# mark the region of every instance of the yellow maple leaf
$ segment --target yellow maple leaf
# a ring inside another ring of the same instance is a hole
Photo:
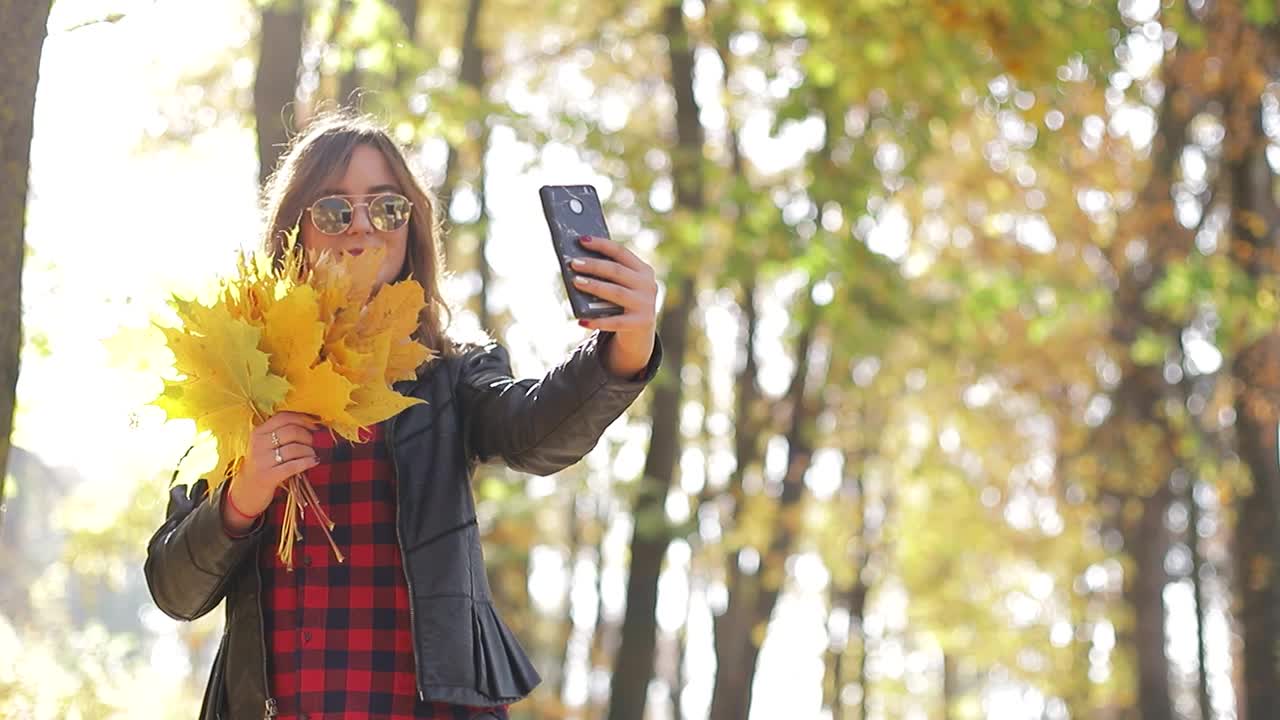
[[[348,307],[359,308],[365,306],[374,290],[378,272],[382,266],[385,256],[385,250],[380,247],[374,247],[357,256],[347,258],[336,266],[349,275],[350,280],[346,303]]]
[[[246,320],[256,325],[260,325],[265,314],[283,293],[284,278],[278,277],[271,272],[270,258],[263,253],[248,254],[240,250],[237,262],[237,275],[234,279],[222,281],[222,300],[228,307],[233,317]]]
[[[296,385],[296,379],[317,363],[324,338],[325,328],[319,317],[319,300],[315,289],[307,285],[299,285],[269,308],[264,314],[262,348],[268,355],[272,372],[283,376]]]
[[[394,344],[391,348],[387,360],[384,381],[388,383],[415,379],[417,368],[434,355],[429,349],[420,343],[412,340],[405,340]]]
[[[322,284],[317,283],[319,314],[320,319],[325,323],[326,327],[330,329],[337,315],[343,311],[347,292],[350,282],[349,278],[334,276],[331,281]]]
[[[217,440],[219,463],[210,479],[210,488],[216,488],[224,480],[224,472],[234,459],[244,454],[252,427],[272,412],[287,393],[290,385],[284,378],[271,373],[267,356],[257,347],[262,331],[244,320],[233,318],[224,305],[207,308],[198,304],[175,299],[185,320],[183,329],[161,328],[174,358],[174,368],[186,378],[179,381],[166,381],[164,393],[153,402],[171,416],[195,419],[197,429],[209,432]]]
[[[368,376],[368,369],[374,362],[374,352],[367,344],[364,350],[354,347],[348,342],[349,338],[344,338],[332,344],[326,344],[323,352],[326,357],[332,360],[336,371],[354,382],[363,382],[364,378]]]
[[[371,384],[358,387],[352,393],[353,408],[351,412],[352,420],[351,426],[343,428],[335,426],[334,430],[345,437],[354,437],[360,428],[366,428],[398,414],[406,408],[419,404],[425,404],[424,400],[405,396],[384,385]]]
[[[368,305],[361,319],[358,332],[361,337],[365,338],[386,334],[396,338],[409,337],[417,328],[420,321],[420,315],[425,305],[425,297],[422,287],[416,281],[406,280],[381,287]]]
[[[320,289],[320,304],[321,318],[326,324],[326,342],[336,342],[355,328],[376,282],[376,277],[386,252],[380,248],[372,248],[358,256],[344,257],[322,252],[316,259],[307,277],[307,282]]]
[[[346,425],[353,423],[349,410],[352,393],[357,385],[336,372],[331,361],[326,360],[314,366],[288,376],[290,387],[278,410],[305,413],[317,417],[327,426]]]
[[[379,357],[379,366],[386,369],[381,374],[383,382],[390,383],[414,378],[417,370],[424,362],[433,356],[432,352],[412,337],[419,325],[421,313],[425,305],[425,296],[421,287],[415,280],[405,280],[400,282],[380,288],[364,313],[357,331],[357,346],[372,337],[387,337],[393,339],[385,359]]]
[[[306,265],[306,256],[304,248],[299,242],[299,227],[296,223],[286,234],[283,245],[284,253],[278,264],[280,270],[276,271],[277,264],[269,253],[259,253],[255,256],[259,259],[259,275],[265,276],[274,275],[294,281],[302,281],[305,275]]]
[[[203,307],[193,300],[189,300],[181,297],[175,294],[170,299],[168,303],[184,326],[189,326],[195,322],[193,318],[192,313]]]
[[[392,341],[389,335],[375,336],[371,338],[363,338],[353,335],[345,338],[333,348],[333,357],[348,360],[339,371],[359,384],[382,383]]]

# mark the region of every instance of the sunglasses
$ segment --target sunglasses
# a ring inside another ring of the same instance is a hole
[[[375,229],[385,232],[399,229],[408,222],[412,206],[411,201],[403,195],[392,193],[385,193],[372,196],[344,196],[334,195],[320,198],[308,208],[313,225],[323,234],[336,235],[344,233],[351,227],[357,207],[366,207],[370,222]],[[363,203],[351,203],[351,197],[371,197],[370,201]]]

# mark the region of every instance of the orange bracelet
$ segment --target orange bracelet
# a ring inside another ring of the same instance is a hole
[[[227,502],[233,511],[244,518],[252,520],[256,520],[258,516],[248,514],[239,509],[236,505],[233,499],[230,486],[225,494]]]

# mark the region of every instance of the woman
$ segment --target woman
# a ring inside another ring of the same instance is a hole
[[[493,606],[485,573],[469,480],[476,463],[498,460],[520,471],[548,475],[579,461],[644,388],[660,365],[661,347],[655,332],[656,285],[653,270],[625,248],[604,238],[583,241],[609,258],[575,265],[579,286],[625,307],[623,315],[580,323],[596,331],[543,379],[514,380],[506,351],[496,343],[460,344],[447,337],[435,204],[383,128],[367,119],[340,114],[319,118],[295,140],[268,187],[268,248],[279,259],[285,233],[297,224],[305,250],[359,253],[378,246],[386,251],[378,283],[413,277],[424,286],[427,302],[417,335],[439,355],[419,369],[416,380],[397,384],[398,392],[427,400],[374,427],[368,443],[337,441],[308,416],[282,411],[255,428],[241,470],[210,495],[205,481],[173,488],[165,522],[149,542],[145,571],[152,597],[165,614],[184,620],[197,619],[226,598],[226,627],[202,705],[201,718],[507,718],[507,707],[527,695],[541,679]],[[283,514],[283,480],[305,470],[334,524],[333,537],[347,558],[339,564],[312,515],[305,516],[292,570],[282,566],[275,551]]]

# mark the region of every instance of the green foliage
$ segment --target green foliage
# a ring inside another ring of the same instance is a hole
[[[1280,302],[1277,298],[1277,286],[1274,280],[1263,283],[1253,279],[1239,264],[1223,254],[1209,255],[1194,254],[1183,260],[1167,265],[1163,278],[1149,292],[1145,301],[1147,307],[1176,322],[1184,324],[1191,323],[1196,313],[1211,307],[1220,319],[1215,343],[1229,353],[1242,349],[1273,329],[1280,320]]]
[[[1142,366],[1161,366],[1167,357],[1172,344],[1169,338],[1149,328],[1143,327],[1131,348],[1131,356],[1135,364]]]
[[[1256,25],[1263,26],[1270,24],[1276,20],[1277,14],[1277,10],[1275,4],[1266,0],[1245,0],[1245,15],[1248,20]]]

